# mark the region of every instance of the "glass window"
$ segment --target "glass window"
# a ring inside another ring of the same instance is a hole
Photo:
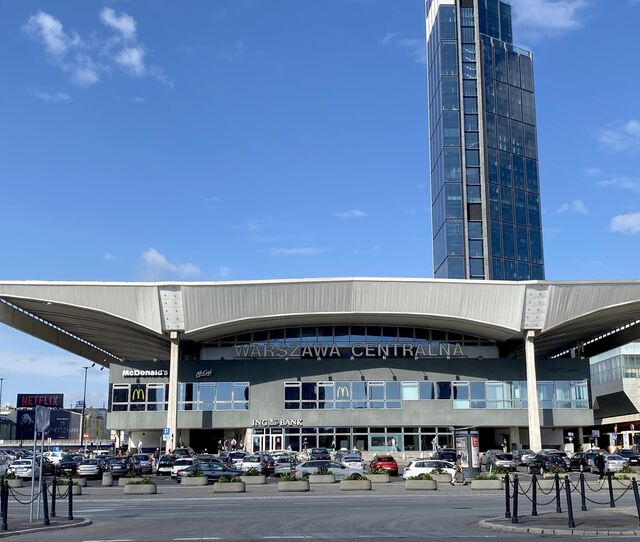
[[[469,387],[468,382],[453,382],[453,408],[469,408]]]
[[[502,151],[506,151],[511,152],[510,124],[507,118],[498,115],[497,120],[498,149]]]
[[[539,191],[538,170],[537,167],[537,161],[535,160],[526,159],[527,188],[529,192],[533,192],[538,193]]]
[[[455,6],[441,6],[438,12],[438,16],[440,23],[439,27],[441,39],[447,39],[456,40],[456,25]]]
[[[478,112],[477,105],[477,101],[476,97],[465,97],[464,99],[463,97],[464,103],[464,112],[467,113],[474,113],[474,114]]]
[[[473,167],[480,167],[479,150],[465,150],[465,159],[466,165]]]
[[[483,241],[479,240],[470,240],[469,243],[469,256],[473,258],[482,258],[484,254],[483,253]],[[476,274],[478,273],[473,273]]]
[[[460,184],[447,183],[445,186],[446,208],[446,217],[461,218],[462,216],[462,190]]]
[[[478,116],[474,114],[465,114],[464,117],[465,126],[464,128],[466,132],[473,131],[478,131]]]
[[[441,71],[441,75],[457,75],[457,64],[456,43],[441,42],[440,47]]]
[[[397,381],[387,381],[385,384],[385,389],[386,401],[385,408],[401,408],[401,401],[400,403],[402,393],[401,388],[401,382]]]
[[[476,66],[476,62],[464,62],[462,65],[462,69],[463,79],[476,79],[477,77]]]
[[[521,226],[517,226],[516,230],[517,254],[518,260],[525,261],[529,261],[528,248],[528,233],[527,228]]]
[[[444,111],[442,115],[442,122],[444,134],[444,146],[460,146],[460,126],[459,113],[455,111]]]
[[[485,119],[486,135],[486,144],[488,147],[497,148],[497,127],[496,116],[488,112]]]
[[[463,44],[462,47],[462,58],[463,62],[476,62],[476,55],[475,44]]]
[[[477,84],[475,80],[463,80],[463,96],[468,97],[473,97],[477,96]]]
[[[471,278],[480,278],[484,277],[484,260],[481,258],[472,258],[469,260],[470,264],[470,272]],[[477,243],[477,241],[472,241],[472,243]]]
[[[444,163],[444,180],[447,182],[461,182],[461,165],[460,148],[449,147],[451,148],[445,148],[443,153]]]
[[[467,203],[481,203],[482,199],[481,198],[481,186],[467,186]]]
[[[522,225],[526,225],[527,221],[526,212],[526,196],[525,192],[518,190],[514,190],[515,216],[516,224]]]
[[[500,184],[503,186],[512,186],[511,163],[511,154],[504,152],[498,152],[499,160],[499,174]]]
[[[361,381],[355,381],[351,383],[352,385],[352,408],[366,408],[366,402],[367,396],[366,383]]]
[[[528,210],[528,215],[529,223],[530,227],[535,228],[540,228],[540,200],[538,195],[532,194],[528,194],[527,198]]]
[[[517,155],[512,155],[512,162],[513,186],[521,190],[525,190],[525,173],[524,158]]]
[[[542,409],[553,409],[554,387],[554,383],[549,381],[538,381],[537,384],[537,390],[539,402],[539,407]]]
[[[441,88],[443,109],[448,110],[459,110],[458,95],[458,82],[457,77],[446,76],[442,77],[440,86]]]
[[[480,168],[466,168],[466,181],[467,185],[480,185]]]
[[[522,88],[532,92],[534,91],[533,70],[533,66],[531,58],[525,55],[520,56],[521,79],[521,83]]]
[[[509,84],[517,87],[521,87],[520,78],[520,70],[519,57],[518,53],[512,51],[508,51],[508,74]]]
[[[524,137],[524,153],[526,157],[533,158],[537,158],[537,144],[536,131],[535,127],[526,124],[523,125]]]
[[[440,381],[436,383],[437,387],[437,399],[444,400],[451,399],[451,382],[444,382]]]
[[[461,30],[461,42],[464,43],[474,43],[475,41],[475,35],[474,28],[472,27],[462,27]]]
[[[536,125],[536,118],[535,103],[534,94],[526,91],[523,91],[521,96],[522,100],[522,119],[526,124]]]
[[[501,206],[502,220],[505,222],[513,222],[513,211],[512,190],[509,188],[501,187]]]
[[[505,258],[515,259],[515,243],[513,227],[511,224],[503,223],[502,226],[502,233],[503,253]],[[515,272],[512,277],[515,278]]]
[[[492,258],[492,280],[503,280],[504,277],[502,264],[502,260],[498,258]]]
[[[488,190],[489,204],[490,218],[493,220],[500,220],[500,198],[499,187],[493,184],[488,184]]]
[[[468,222],[468,235],[470,239],[482,239],[483,235],[482,230],[482,222],[479,221],[475,222]]]
[[[419,400],[420,398],[418,383],[417,381],[413,382],[409,381],[403,381],[402,384],[402,400]]]
[[[114,385],[112,393],[112,403],[128,403],[129,399],[129,385]]]
[[[496,79],[507,84],[508,80],[506,61],[506,51],[499,47],[494,48],[495,65],[495,69]]]
[[[495,93],[496,95],[495,80],[485,77],[485,94],[485,110],[491,113],[495,113],[496,109],[495,102]]]
[[[541,231],[536,229],[530,229],[529,233],[531,252],[531,259],[532,263],[542,265],[543,263],[542,242]]]
[[[512,260],[503,260],[504,276],[504,280],[518,280],[518,278],[516,262]]]
[[[501,230],[500,223],[495,221],[491,221],[490,227],[491,235],[490,239],[492,256],[501,257],[502,255]]]
[[[496,86],[496,112],[500,115],[505,117],[509,117],[509,86],[506,84],[498,82]]]
[[[512,146],[512,150],[516,155],[520,155],[524,154],[523,135],[523,127],[522,123],[515,121],[511,121],[511,132],[512,138],[511,142]]]
[[[421,400],[430,400],[435,399],[435,392],[434,383],[430,381],[424,381],[419,383],[419,391]]]
[[[495,78],[494,71],[493,52],[493,48],[490,43],[483,42],[482,46],[483,56],[483,69],[485,76]]]
[[[447,254],[450,256],[464,255],[464,247],[462,229],[462,220],[447,220]]]

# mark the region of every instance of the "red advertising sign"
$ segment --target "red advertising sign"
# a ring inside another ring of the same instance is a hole
[[[63,394],[18,394],[16,404],[17,408],[33,408],[37,406],[43,406],[53,408],[63,408]]]

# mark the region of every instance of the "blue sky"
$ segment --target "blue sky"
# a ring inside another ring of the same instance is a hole
[[[432,276],[428,182],[428,165],[423,0],[229,0],[178,2],[69,0],[65,2],[0,0],[0,64],[4,70],[0,90],[0,175],[3,199],[2,280],[205,280],[327,276]],[[546,268],[547,279],[638,279],[640,235],[640,125],[638,64],[635,43],[640,0],[514,0],[515,42],[534,51]],[[82,397],[82,360],[1,326],[0,331],[0,375],[5,379],[3,402],[14,402],[16,392],[65,392],[67,404]],[[106,371],[89,370],[88,403],[98,405],[106,398]]]

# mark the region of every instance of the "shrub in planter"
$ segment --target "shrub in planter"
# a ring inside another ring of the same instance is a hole
[[[497,475],[493,473],[481,473],[472,480],[471,485],[471,489],[482,490],[503,490],[503,482],[501,478]]]
[[[340,490],[371,490],[371,480],[365,476],[361,474],[357,473],[353,473],[342,480],[340,484]]]
[[[154,483],[149,476],[143,476],[145,477],[134,479],[129,479],[126,484],[127,485],[150,485],[154,484]]]
[[[309,482],[308,478],[299,479],[292,475],[283,474],[278,483],[278,492],[309,492]]]
[[[499,480],[498,476],[494,473],[480,473],[473,479],[478,480]]]
[[[245,472],[243,476],[262,476],[262,473],[256,468],[252,467]]]
[[[148,475],[141,478],[130,479],[126,482],[125,489],[125,494],[141,495],[152,494],[156,494],[157,490],[156,486]]]
[[[62,478],[57,481],[57,486],[67,487],[71,484],[71,490],[73,495],[82,495],[82,487],[78,484],[77,479],[67,478],[69,479]]]
[[[258,469],[254,468],[249,468],[241,477],[242,481],[246,484],[253,485],[262,485],[266,484],[266,475],[262,474]]]
[[[543,475],[544,480],[545,479],[555,479],[555,475],[557,474],[562,478],[565,474],[566,476],[567,472],[566,469],[559,467],[553,467],[550,469],[545,471]]]
[[[9,480],[13,480],[17,479],[16,475],[14,472],[10,472],[5,475],[5,479]]]
[[[408,478],[408,479],[413,480],[433,480],[433,476],[429,473],[422,473],[418,475],[413,477]],[[435,473],[438,474],[442,474],[440,473]]]
[[[234,493],[245,492],[245,484],[240,477],[236,476],[231,477],[223,476],[214,484],[214,493]]]
[[[422,473],[418,475],[405,480],[405,489],[410,490],[437,490],[437,482],[431,474],[427,473]],[[437,474],[434,476],[438,476]]]
[[[375,468],[370,468],[367,470],[367,474],[387,474],[387,470],[381,468],[377,468],[373,467]]]
[[[298,481],[300,480],[293,475],[285,474],[283,474],[280,479],[280,481],[285,482],[293,482]]]
[[[446,472],[441,468],[433,468],[430,473],[432,479],[440,483],[450,483],[452,480],[452,475]]]
[[[191,478],[204,477],[204,473],[201,470],[197,469],[191,472],[186,476]]]

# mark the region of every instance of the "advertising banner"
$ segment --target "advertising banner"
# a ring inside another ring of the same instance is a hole
[[[64,404],[63,402],[64,394],[17,394],[16,408],[34,408],[37,406],[42,406],[52,408],[63,408]]]

